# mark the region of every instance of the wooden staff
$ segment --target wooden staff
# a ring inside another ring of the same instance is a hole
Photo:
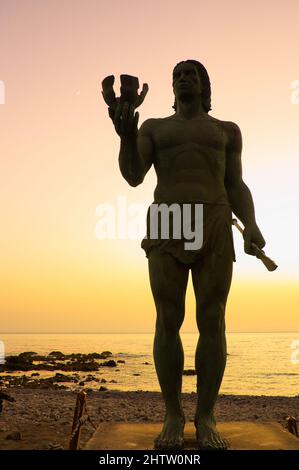
[[[266,255],[264,251],[258,247],[255,243],[251,243],[251,247],[255,250],[255,256],[262,261],[265,266],[268,270],[269,271],[274,271],[278,267],[275,262],[268,257]],[[240,232],[243,235],[244,230],[243,229],[239,224],[237,220],[238,219],[232,219],[232,224],[236,226],[236,227]]]

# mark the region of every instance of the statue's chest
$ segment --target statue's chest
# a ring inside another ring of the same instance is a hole
[[[156,128],[153,135],[155,146],[158,151],[162,151],[171,147],[175,147],[186,144],[196,144],[212,150],[224,150],[226,141],[225,135],[220,125],[211,121],[199,120],[197,121],[166,121]]]

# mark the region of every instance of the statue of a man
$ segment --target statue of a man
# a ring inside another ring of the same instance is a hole
[[[200,449],[225,449],[227,444],[217,431],[214,409],[226,364],[225,309],[231,282],[233,262],[235,258],[231,224],[233,212],[244,224],[244,248],[246,253],[255,255],[251,242],[263,249],[265,242],[256,222],[253,200],[250,191],[242,179],[241,151],[242,141],[240,128],[232,122],[219,120],[208,114],[211,109],[211,93],[209,76],[203,65],[195,60],[186,60],[176,65],[173,71],[174,113],[166,118],[148,119],[138,128],[138,112],[127,102],[119,102],[114,112],[110,114],[121,140],[119,158],[120,171],[128,183],[134,187],[142,183],[146,174],[153,164],[157,175],[157,184],[154,194],[154,203],[199,203],[203,205],[203,243],[201,248],[196,250],[185,250],[183,241],[176,239],[152,239],[145,237],[141,244],[148,258],[150,282],[157,313],[156,329],[154,343],[154,361],[166,409],[163,429],[155,440],[155,448],[160,449],[182,448],[184,444],[183,436],[185,420],[181,402],[181,392],[184,355],[179,332],[184,318],[186,289],[190,268],[195,293],[197,326],[200,333],[195,358],[198,399],[195,416],[196,438]]]

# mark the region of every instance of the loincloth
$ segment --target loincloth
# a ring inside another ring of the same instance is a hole
[[[182,230],[179,239],[173,237],[172,229],[173,225],[172,217],[169,217],[169,239],[163,239],[161,235],[161,221],[158,222],[158,238],[151,238],[150,231],[150,209],[154,202],[148,209],[147,213],[146,230],[146,235],[141,242],[141,246],[145,251],[147,258],[154,247],[162,253],[169,253],[181,262],[185,264],[192,264],[203,255],[207,253],[214,253],[221,256],[223,252],[229,250],[231,254],[233,261],[236,261],[232,230],[232,213],[229,205],[221,204],[203,204],[201,226],[196,225],[202,230],[201,244],[200,248],[190,249],[186,249],[186,242],[190,242],[190,238],[186,238]],[[194,201],[191,204],[191,225],[193,231],[195,227],[195,216]],[[178,204],[182,208],[182,202]]]

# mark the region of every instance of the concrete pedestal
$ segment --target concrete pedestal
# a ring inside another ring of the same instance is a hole
[[[222,436],[229,442],[231,450],[299,450],[299,439],[294,436],[277,423],[228,422],[218,424],[218,429]],[[103,423],[98,428],[92,437],[85,446],[85,450],[149,450],[153,449],[153,443],[154,439],[162,429],[162,423]],[[185,428],[185,449],[196,450],[197,448],[195,436],[195,429],[193,423],[187,422]]]

